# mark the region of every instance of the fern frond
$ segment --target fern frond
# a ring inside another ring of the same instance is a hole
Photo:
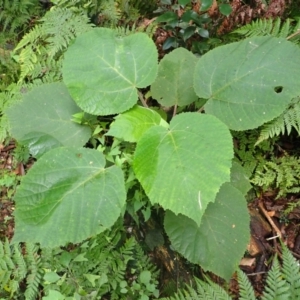
[[[185,289],[178,291],[174,296],[166,298],[162,298],[162,300],[232,300],[231,298],[226,291],[217,284],[206,278],[207,282],[195,278],[196,288],[187,285]]]
[[[280,31],[277,35],[277,37],[287,38],[289,35],[291,28],[291,24],[290,19],[286,19],[282,26],[282,27]]]
[[[253,288],[248,278],[245,274],[244,272],[239,269],[238,268],[237,272],[239,287],[239,293],[240,297],[239,300],[256,300]]]
[[[264,125],[261,130],[260,135],[255,145],[257,145],[263,141],[276,136],[282,135],[286,133],[289,135],[293,127],[299,135],[300,133],[300,97],[293,99],[291,103],[287,109],[278,117],[272,121]]]
[[[2,31],[4,32],[13,33],[17,29],[26,27],[32,17],[40,13],[41,7],[39,0],[2,0],[0,3],[0,22],[2,26]]]
[[[16,259],[15,258],[15,248],[10,245],[7,239],[6,239],[3,244],[0,240],[0,289],[9,293],[11,297],[18,291],[19,287],[19,282],[25,277],[26,273],[25,268],[26,270],[26,264],[24,267],[23,263]],[[21,270],[20,274],[18,271],[19,267]]]
[[[286,281],[289,283],[290,299],[300,299],[300,271],[299,264],[288,249],[287,246],[282,243],[282,260],[283,258],[282,272]]]
[[[281,272],[280,264],[279,263],[277,257],[275,257],[273,263],[272,267],[268,274],[265,290],[261,299],[262,300],[286,300],[290,299],[290,296],[289,287]]]
[[[39,38],[43,36],[43,30],[41,26],[35,26],[35,27],[28,32],[28,33],[23,36],[21,40],[18,44],[14,49],[14,53],[15,53],[20,49],[21,49],[27,45],[30,44],[34,44],[35,42],[39,42]]]
[[[300,274],[299,265],[285,245],[282,245],[282,251],[283,265],[281,267],[276,256],[274,259],[272,267],[268,274],[265,290],[260,300],[289,300],[300,299]],[[184,289],[178,291],[174,296],[160,299],[163,300],[229,300],[231,299],[227,292],[218,285],[207,278],[206,277],[207,282],[195,278],[196,288],[193,286],[188,286]],[[241,270],[237,270],[239,289],[239,300],[256,300],[253,287],[245,274]]]
[[[25,278],[27,273],[27,267],[19,245],[13,245],[14,249],[13,254],[13,259],[17,266],[17,267],[14,271],[14,278],[18,279],[19,282]]]
[[[40,19],[40,24],[35,26],[31,31],[24,36],[14,50],[15,56],[20,50],[19,57],[19,61],[21,69],[20,81],[29,76],[33,79],[43,77],[48,74],[51,74],[49,78],[59,78],[61,73],[61,63],[60,58],[72,40],[82,33],[90,30],[93,26],[84,12],[75,12],[71,9],[65,8],[55,7],[47,12],[44,17]]]
[[[280,33],[281,23],[281,19],[279,18],[278,18],[273,21],[273,25],[272,32],[271,30],[273,36],[278,36]],[[270,23],[272,23],[271,21]]]
[[[234,31],[233,33],[236,33],[242,35],[246,37],[263,36],[270,36],[287,38],[289,35],[292,29],[290,19],[288,19],[284,22],[281,21],[279,17],[275,20],[271,19],[259,19],[248,24]]]
[[[202,292],[204,297],[205,296],[206,297],[202,299],[214,300],[218,299],[219,300],[232,300],[231,297],[229,297],[228,293],[219,285],[213,282],[208,278],[206,278],[207,282],[196,279],[197,289],[199,295],[202,296]],[[200,287],[202,288],[200,294]]]
[[[41,20],[43,24],[42,28],[45,36],[48,36],[45,40],[48,44],[47,48],[50,59],[54,57],[57,53],[67,48],[71,40],[75,39],[80,34],[89,30],[93,27],[90,23],[89,19],[84,12],[74,14],[72,10],[68,9],[56,8],[45,15]]]
[[[39,254],[38,253],[38,249],[39,249],[36,245],[28,243],[26,245],[26,254],[25,258],[28,266],[28,274],[26,278],[26,284],[27,282],[26,290],[24,294],[27,300],[35,300],[39,291],[39,284],[41,283],[44,272],[43,268],[42,267],[41,258]]]
[[[101,19],[101,24],[106,27],[108,27],[115,28],[117,25],[122,16],[121,11],[118,6],[118,3],[113,0],[103,0],[105,1],[101,1],[99,18]]]
[[[12,263],[11,258],[12,255],[8,240],[6,239],[3,244],[0,240],[0,288],[8,290],[7,289],[12,272],[14,268],[14,264]]]
[[[135,268],[139,270],[149,270],[154,278],[157,278],[159,274],[159,271],[155,265],[153,264],[148,256],[146,256],[140,244],[136,243],[135,244],[134,251],[133,255],[134,267]]]
[[[258,165],[255,171],[251,180],[252,183],[258,186],[261,186],[263,191],[269,190],[269,188],[278,190],[277,199],[282,196],[284,196],[289,193],[298,193],[300,190],[299,184],[300,178],[300,161],[297,157],[285,155],[278,158],[276,157],[272,157],[272,160]]]

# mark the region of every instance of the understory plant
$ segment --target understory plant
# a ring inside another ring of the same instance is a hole
[[[157,298],[159,294],[157,287],[159,272],[144,252],[133,236],[127,239],[122,232],[122,225],[118,222],[117,226],[86,241],[77,245],[69,245],[68,249],[60,248],[40,248],[37,244],[26,243],[22,248],[16,244],[11,246],[7,240],[0,244],[0,299],[17,299],[36,300],[42,289],[45,300],[56,299],[99,299],[109,295],[109,299],[147,299],[151,296]]]
[[[258,299],[265,300],[272,300],[276,299],[280,300],[284,299],[289,300],[298,299],[300,296],[300,273],[299,264],[285,245],[282,245],[282,264],[279,263],[277,256],[274,258],[271,269],[268,273],[266,281],[266,286],[262,296],[257,298],[253,288],[247,276],[240,270],[237,271],[237,278],[239,289],[239,300],[254,300]],[[232,299],[228,293],[220,286],[207,279],[207,282],[195,279],[195,287],[189,286],[184,290],[180,291],[173,296],[168,298],[161,298],[167,300],[187,300],[185,299],[194,300],[204,299],[207,300],[230,300]]]
[[[284,197],[288,194],[298,194],[300,190],[299,187],[300,178],[299,175],[299,158],[292,156],[286,155],[278,158],[274,158],[270,161],[266,161],[264,165],[260,165],[256,170],[251,182],[257,186],[262,188],[262,192],[271,189],[277,191],[277,195],[276,198]]]
[[[23,35],[32,25],[35,21],[36,18],[40,17],[43,11],[42,1],[36,0],[0,0],[0,26],[1,30],[0,37],[0,41],[1,49],[6,43],[12,46],[18,41],[19,35]]]
[[[300,36],[300,21],[298,17],[294,20],[288,19],[283,22],[279,17],[275,20],[271,19],[260,19],[238,29],[233,32],[235,34],[246,37],[263,36],[270,36],[286,38],[296,44],[299,44]],[[288,107],[277,117],[263,125],[260,129],[260,135],[255,144],[256,145],[275,136],[278,136],[282,134],[291,134],[291,130],[294,129],[299,133],[300,131],[299,126],[300,114],[299,97],[292,100]]]
[[[209,13],[208,13],[210,9],[215,10],[217,6],[220,14],[227,17],[232,11],[231,6],[225,1],[220,1],[219,5],[215,2],[211,0],[206,0],[199,2],[188,0],[173,1],[169,0],[161,0],[158,4],[158,8],[155,12],[160,14],[156,21],[161,23],[161,27],[170,34],[165,40],[162,46],[163,51],[172,48],[182,47],[192,49],[192,51],[200,54],[204,54],[211,48],[221,44],[221,40],[215,37],[211,38],[211,32],[215,31],[216,23],[211,17]]]
[[[245,196],[250,186],[248,178],[241,165],[234,160],[233,141],[231,131],[243,131],[256,128],[279,116],[300,93],[299,80],[300,49],[296,45],[283,38],[269,37],[254,37],[217,48],[198,58],[186,49],[179,48],[169,53],[158,63],[158,55],[154,42],[144,33],[134,33],[124,36],[116,30],[104,28],[94,28],[78,36],[64,54],[62,61],[62,81],[42,84],[23,94],[22,100],[6,110],[13,135],[21,145],[25,145],[37,161],[22,179],[15,196],[15,234],[11,243],[39,243],[41,248],[62,246],[68,243],[78,243],[102,233],[111,228],[119,218],[124,216],[128,192],[141,186],[150,204],[165,209],[164,226],[173,248],[190,261],[228,280],[235,270],[249,240],[249,218]],[[143,90],[149,86],[151,97],[158,103],[154,108],[144,97]],[[204,100],[205,104],[198,112],[192,109],[199,98]],[[170,118],[164,118],[165,110],[172,112]]]
[[[155,2],[149,1],[145,3],[138,1],[128,1],[100,0],[76,0],[70,1],[60,0],[52,1],[26,0],[22,1],[18,0],[2,0],[0,4],[0,27],[3,31],[0,35],[0,85],[1,89],[0,96],[0,140],[4,141],[8,136],[8,124],[6,116],[3,112],[7,107],[20,99],[20,94],[41,83],[61,81],[61,68],[63,55],[70,43],[79,35],[92,29],[96,24],[98,25],[116,28],[121,34],[125,35],[132,31],[143,31],[150,35],[154,33],[157,26],[153,23],[146,26],[137,22],[139,16],[152,12],[152,8]],[[130,29],[126,26],[129,22],[134,23]]]

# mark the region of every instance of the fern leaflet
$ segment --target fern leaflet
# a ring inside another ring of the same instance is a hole
[[[245,274],[245,273],[240,270],[237,271],[237,272],[239,287],[239,293],[240,297],[239,300],[256,300],[255,296],[254,291],[248,278]]]
[[[298,262],[295,259],[291,253],[286,246],[282,243],[282,257],[283,261],[282,272],[284,276],[284,277],[289,284],[290,298],[293,299],[300,299],[300,271]]]
[[[291,103],[287,109],[277,118],[270,122],[264,125],[261,130],[260,135],[255,145],[257,145],[263,141],[276,136],[287,133],[289,135],[293,127],[299,135],[300,133],[300,98],[298,97],[293,99]]]
[[[262,300],[286,300],[290,299],[290,295],[289,288],[286,281],[283,278],[282,274],[280,270],[280,266],[277,257],[275,257],[273,263],[272,267],[268,274],[266,285],[264,293],[262,297]]]

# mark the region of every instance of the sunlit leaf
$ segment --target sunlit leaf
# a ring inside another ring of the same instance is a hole
[[[201,218],[209,202],[214,201],[217,193],[221,185],[225,182],[230,180],[230,174],[231,160],[233,156],[233,148],[231,136],[229,131],[224,124],[214,117],[196,113],[184,113],[178,115],[172,119],[169,129],[158,126],[151,127],[142,137],[139,141],[136,148],[133,165],[136,176],[141,183],[152,204],[158,203],[166,209],[170,209],[176,214],[181,213],[191,218],[198,224],[200,224]]]

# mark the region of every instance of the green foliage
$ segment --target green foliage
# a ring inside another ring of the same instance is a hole
[[[248,278],[245,273],[238,269],[237,272],[239,288],[239,296],[240,296],[239,300],[253,300],[257,299],[255,297],[254,291]]]
[[[2,187],[1,196],[1,200],[7,201],[5,200],[8,200],[9,201],[12,197],[19,182],[19,177],[11,171],[3,169],[0,169],[0,187]]]
[[[242,194],[244,196],[246,195],[251,188],[251,186],[249,182],[249,176],[246,171],[245,169],[241,164],[234,160],[232,164],[231,173],[231,177],[230,181],[233,187],[237,188]]]
[[[298,42],[300,25],[292,20],[260,20],[238,30],[238,34],[252,38],[218,48],[199,58],[182,48],[167,54],[158,66],[156,46],[151,40],[156,28],[154,22],[148,26],[138,21],[141,15],[149,15],[156,6],[156,1],[126,0],[53,0],[49,11],[39,21],[40,8],[39,1],[15,1],[0,1],[7,9],[0,10],[0,25],[8,35],[36,26],[23,37],[12,53],[14,45],[6,44],[0,50],[2,88],[6,90],[0,94],[0,138],[7,135],[9,118],[11,132],[18,141],[20,149],[28,149],[38,160],[22,180],[16,195],[14,246],[3,242],[0,260],[3,297],[34,299],[42,289],[45,299],[135,299],[158,298],[157,272],[133,237],[127,239],[121,233],[123,229],[114,225],[118,218],[121,222],[126,209],[138,225],[150,218],[151,210],[156,205],[166,209],[164,224],[173,248],[189,260],[227,279],[232,275],[249,239],[249,218],[244,197],[249,189],[249,177],[255,171],[252,181],[264,188],[278,188],[278,196],[299,191],[298,160],[284,157],[264,162],[272,148],[272,137],[296,129],[299,134],[299,67],[300,53],[298,48],[284,39]],[[163,45],[164,50],[182,45],[203,54],[214,44],[208,40],[210,27],[208,14],[193,12],[191,1],[181,0],[172,5],[170,1],[161,1],[158,21],[165,23],[164,28],[173,34]],[[297,299],[299,295],[299,270],[287,249],[283,248],[283,267],[274,261],[264,299]],[[178,294],[177,299],[231,299],[225,291],[213,283],[196,280],[197,290],[190,287]],[[156,101],[146,101],[143,94],[150,85],[151,97],[168,109],[174,106],[172,119],[169,125],[161,116],[166,113],[160,108],[147,108]],[[241,299],[256,299],[244,273],[238,272]],[[206,114],[186,112],[196,105],[199,96]],[[242,130],[262,126],[260,138],[257,131],[230,133],[229,129]],[[223,15],[230,15],[230,5],[223,3],[218,8]],[[235,151],[243,166],[233,160],[232,135],[236,140]],[[3,185],[14,185],[17,179],[4,176]],[[201,11],[208,10],[213,1],[201,1]],[[224,261],[217,253],[221,246],[228,260]],[[52,248],[69,242],[80,243],[62,248]],[[11,84],[18,76],[20,64],[19,85]],[[89,149],[81,148],[90,137]],[[21,252],[16,243],[25,241]],[[177,105],[184,113],[176,116]],[[95,28],[93,24],[115,29]],[[146,107],[136,106],[138,99]],[[39,242],[41,248],[28,242]]]
[[[69,95],[65,86],[60,83],[52,83],[39,86],[24,95],[22,102],[18,102],[12,109],[7,109],[5,114],[9,117],[11,124],[10,133],[22,144],[28,146],[31,155],[37,158],[51,149],[61,146],[70,146],[79,147],[84,145],[89,139],[91,132],[87,126],[81,126],[71,121],[72,115],[79,112],[80,110]],[[48,94],[48,97],[41,97],[41,94]],[[35,115],[31,114],[34,109]]]
[[[215,215],[224,218],[225,227],[214,230],[224,236],[234,230],[239,245],[228,244],[228,253],[234,253],[233,249],[238,249],[234,259],[230,260],[230,264],[222,264],[210,250],[204,249],[201,258],[195,258],[197,241],[191,241],[191,253],[187,255],[189,259],[228,279],[233,271],[248,237],[246,229],[249,225],[242,194],[233,187],[221,189],[221,196],[216,196],[223,183],[230,181],[230,170],[233,156],[232,139],[228,127],[242,129],[254,127],[281,113],[285,107],[298,92],[298,85],[291,80],[286,81],[285,72],[294,70],[289,63],[289,55],[293,53],[295,62],[300,58],[299,49],[281,39],[265,37],[250,39],[214,50],[197,60],[193,80],[189,79],[189,85],[193,84],[197,95],[209,99],[204,110],[219,117],[223,122],[213,116],[194,113],[183,113],[173,118],[168,126],[157,114],[155,122],[133,139],[137,144],[128,148],[116,138],[111,142],[100,135],[99,139],[104,156],[95,150],[56,146],[41,157],[26,175],[16,193],[16,221],[15,242],[27,241],[36,242],[53,247],[70,242],[77,242],[110,228],[123,211],[125,203],[125,179],[129,187],[138,179],[152,205],[158,204],[176,214],[192,218],[205,245],[213,244],[210,238],[215,235],[208,233]],[[144,32],[122,36],[112,29],[96,28],[81,34],[67,50],[63,63],[63,80],[76,103],[87,113],[98,115],[119,114],[117,118],[125,120],[130,112],[122,113],[135,105],[138,99],[146,106],[145,100],[138,89],[154,83],[158,66],[155,45]],[[144,120],[136,117],[134,122],[127,122],[127,133],[117,136],[131,142],[130,133],[144,126]],[[266,60],[270,74],[264,69],[257,68],[257,58],[270,49],[271,54]],[[35,89],[42,99],[50,98],[51,89]],[[229,199],[235,203],[228,211],[218,197]],[[236,59],[224,60],[222,51],[237,53]],[[186,52],[178,50],[176,63],[186,60]],[[242,106],[244,114],[257,113],[251,122],[239,112]],[[243,89],[248,97],[238,97],[232,92]],[[174,221],[167,229],[170,236],[176,228]],[[265,101],[264,106],[254,104],[256,97]],[[11,122],[15,123],[11,115],[19,106],[15,105],[9,111]],[[274,90],[274,81],[283,87],[283,91]],[[47,130],[38,137],[47,141]],[[240,59],[249,55],[249,65]],[[245,70],[250,65],[254,68],[250,75]],[[163,75],[170,80],[173,72],[167,72]],[[236,187],[246,194],[239,185],[244,183],[236,181]],[[74,115],[65,106],[66,116]],[[260,84],[264,77],[269,88]],[[54,138],[58,139],[58,132],[51,130]],[[208,202],[217,204],[206,210]],[[25,124],[24,117],[18,114],[18,119]],[[241,63],[240,73],[233,71]],[[272,55],[279,55],[275,65]],[[278,103],[274,105],[273,97],[278,97]],[[105,168],[105,158],[111,163]],[[228,103],[229,96],[236,97]],[[223,100],[227,105],[219,107]],[[176,99],[171,104],[180,104]],[[223,241],[221,236],[214,241]],[[253,93],[252,84],[257,87]],[[284,69],[279,62],[285,63]],[[119,165],[125,172],[125,178]],[[67,235],[63,228],[68,228]],[[172,53],[164,58],[172,57]],[[199,230],[199,224],[204,224]],[[178,251],[183,252],[178,245]]]
[[[261,144],[256,145],[259,135],[259,130],[249,130],[247,131],[233,131],[232,133],[234,138],[235,144],[234,150],[236,159],[241,163],[244,168],[245,172],[249,179],[253,175],[255,170],[259,165],[263,166],[267,158],[271,156],[274,149],[274,145],[278,139],[277,137],[268,140],[264,140]]]
[[[131,109],[122,114],[117,116],[114,121],[111,125],[109,131],[105,134],[108,136],[113,136],[121,140],[134,143],[138,141],[148,129],[156,125],[160,125],[162,123],[167,127],[169,127],[167,123],[163,123],[163,121],[158,113],[153,110],[136,105]]]
[[[151,96],[155,99],[162,105],[168,107],[175,106],[185,106],[198,100],[193,87],[193,79],[190,75],[194,70],[197,60],[196,56],[184,48],[177,48],[168,55],[167,55],[160,61],[157,78],[151,85]]]
[[[133,163],[134,172],[141,183],[152,204],[157,203],[166,209],[169,209],[176,214],[180,213],[194,220],[198,226],[209,202],[213,202],[220,187],[224,182],[229,181],[230,175],[231,160],[233,156],[232,146],[229,131],[224,125],[215,118],[211,116],[192,113],[183,113],[173,118],[168,129],[159,126],[155,126],[149,129],[138,142]],[[210,152],[204,151],[208,145],[212,146]],[[216,173],[220,175],[217,177],[212,175]],[[222,154],[217,150],[222,148]],[[209,175],[210,181],[206,180]],[[164,180],[168,177],[169,181]]]
[[[297,22],[292,21],[291,19],[287,19],[286,21],[282,22],[280,18],[275,20],[271,19],[259,19],[234,31],[234,33],[248,37],[261,36],[270,36],[286,38],[295,43],[299,43],[300,37],[300,20]],[[263,125],[260,135],[256,144],[258,144],[264,140],[280,135],[285,133],[290,134],[292,128],[296,129],[298,133],[300,132],[299,127],[300,112],[299,99],[298,97],[294,98],[289,105],[281,115],[268,123]]]
[[[44,271],[42,268],[41,259],[40,255],[38,253],[38,247],[32,244],[28,244],[22,249],[17,245],[10,245],[6,239],[4,243],[0,242],[0,289],[4,292],[0,293],[0,297],[9,296],[9,299],[16,299],[12,297],[16,294],[21,296],[17,299],[23,299],[23,297],[20,293],[19,283],[25,280],[26,286],[24,293],[24,296],[29,300],[35,300],[39,291],[39,287]],[[4,300],[8,298],[0,298]]]
[[[125,240],[120,233],[122,228],[118,227],[113,230],[96,236],[86,241],[74,248],[71,245],[69,250],[57,248],[53,249],[45,248],[40,248],[35,245],[26,243],[23,252],[17,244],[12,246],[6,241],[0,244],[0,287],[3,291],[0,299],[23,299],[34,300],[41,288],[46,296],[53,294],[65,297],[82,297],[78,299],[97,299],[102,296],[110,295],[110,299],[142,299],[147,296],[158,297],[157,283],[158,271],[133,237]],[[22,291],[23,282],[26,283],[26,289]]]
[[[268,275],[268,277],[266,283],[265,291],[262,297],[262,300],[285,300],[289,299],[289,286],[288,286],[286,281],[282,277],[281,269],[278,261],[276,257],[275,257],[272,268]]]
[[[66,252],[60,250],[58,254],[53,257],[52,261],[48,261],[47,272],[50,274],[54,272],[58,275],[53,282],[45,282],[45,291],[57,290],[65,296],[74,296],[77,294],[86,295],[81,299],[88,299],[88,297],[95,297],[92,299],[97,299],[102,296],[110,294],[110,299],[126,299],[128,296],[131,299],[140,299],[138,295],[155,295],[154,289],[151,294],[142,283],[144,273],[151,274],[148,282],[156,287],[158,272],[144,253],[134,238],[130,238],[123,242],[119,231],[114,230],[99,235],[93,238],[77,247],[72,251]],[[136,284],[140,285],[138,290]],[[57,283],[61,282],[61,286]]]
[[[290,193],[297,193],[300,191],[299,186],[299,158],[285,154],[279,157],[274,156],[274,150],[279,137],[274,137],[263,141],[257,145],[257,141],[260,133],[257,129],[256,131],[234,132],[233,134],[237,143],[235,149],[236,156],[243,166],[247,175],[253,185],[260,188],[264,192],[268,190],[276,191],[277,195],[277,198],[283,197]]]
[[[39,159],[23,179],[16,195],[14,246],[4,245],[2,251],[3,285],[6,295],[35,299],[41,286],[46,299],[97,299],[104,296],[113,299],[145,299],[158,296],[156,271],[134,238],[125,239],[120,227],[108,233],[107,229],[113,228],[117,219],[122,220],[126,209],[140,226],[139,211],[147,221],[154,204],[166,209],[164,224],[173,248],[189,260],[229,280],[249,240],[249,218],[244,197],[249,189],[249,178],[255,169],[254,181],[261,175],[263,188],[275,187],[283,194],[297,191],[298,174],[294,168],[299,163],[291,160],[265,163],[265,158],[272,149],[272,141],[262,141],[294,128],[299,132],[299,72],[300,50],[285,39],[297,41],[299,24],[289,20],[285,22],[262,20],[241,29],[239,33],[251,37],[243,41],[220,47],[199,58],[182,48],[165,55],[164,59],[157,65],[158,54],[155,45],[151,40],[157,25],[139,24],[138,18],[149,13],[156,5],[156,1],[126,0],[53,0],[51,8],[21,40],[11,54],[9,44],[0,49],[2,85],[6,90],[0,96],[1,129],[0,136],[6,136],[9,118],[12,133],[22,147]],[[175,34],[166,40],[163,49],[191,45],[187,40],[198,35],[201,39],[192,42],[192,49],[202,54],[212,47],[208,43],[210,20],[206,14],[198,14],[191,8],[191,1],[182,0],[170,7],[160,4],[160,12],[166,12],[157,19]],[[269,277],[264,300],[279,297],[299,297],[299,271],[285,247],[283,268],[275,262]],[[9,33],[24,29],[33,15],[33,1],[24,1],[18,6],[18,0],[14,0],[10,9],[0,11],[0,25]],[[197,281],[197,291],[190,287],[178,294],[185,299],[230,299],[225,291],[211,282],[206,283]],[[158,113],[147,107],[155,101],[146,101],[143,94],[150,85],[152,97],[161,105],[174,108],[170,125],[161,117],[166,112],[156,107]],[[239,275],[241,299],[255,299],[253,291],[245,276],[240,271]],[[186,112],[175,117],[177,105],[183,112],[195,106],[199,96],[206,103],[202,110],[205,114]],[[257,143],[257,131],[231,133],[228,129],[241,130],[256,128],[261,125],[266,126]],[[232,134],[239,143],[235,149],[242,166],[233,161]],[[23,256],[20,250],[11,250],[18,242],[26,242]],[[224,3],[218,7],[224,15],[230,14],[230,6]],[[201,12],[213,5],[211,0],[201,2]],[[225,261],[217,253],[221,245],[229,260]],[[13,273],[24,260],[22,274],[17,276]],[[16,14],[15,21],[10,18],[4,20],[3,13]],[[17,80],[19,63],[21,70],[19,85],[9,83]],[[69,242],[78,243],[62,249],[54,247],[65,245]],[[86,149],[82,147],[90,137],[89,146],[96,149]],[[97,25],[113,28],[96,28],[91,22]],[[3,182],[10,185],[9,178],[5,177]],[[28,242],[39,242],[41,248]],[[138,99],[145,107],[136,106]],[[179,17],[182,7],[185,13]]]
[[[277,118],[262,126],[260,134],[256,143],[256,146],[263,141],[273,137],[285,134],[290,135],[293,128],[296,130],[299,135],[300,133],[300,98],[298,97],[293,99],[286,110]]]
[[[99,23],[105,27],[116,27],[119,21],[120,19],[121,21],[122,15],[121,10],[119,9],[117,4],[116,1],[112,0],[106,0],[104,1],[100,1],[100,3],[98,13],[98,17]],[[127,13],[130,13],[129,9]]]
[[[285,155],[278,158],[273,157],[271,161],[264,162],[264,164],[260,164],[257,168],[251,180],[252,183],[257,186],[261,187],[264,192],[268,189],[277,190],[277,198],[285,196],[289,193],[300,193],[299,181],[300,183],[300,159],[293,156],[289,156]]]
[[[192,9],[191,1],[179,1],[172,4],[172,1],[159,1],[158,8],[155,12],[160,13],[156,21],[160,23],[162,28],[163,28],[167,31],[172,32],[171,36],[167,37],[162,46],[163,50],[167,50],[171,48],[183,47],[188,49],[192,48],[193,52],[197,52],[203,54],[211,48],[212,44],[210,44],[208,39],[210,34],[207,26],[211,20],[207,13],[198,13]],[[207,7],[202,7],[202,10],[207,10],[212,4],[212,0],[201,2]]]
[[[271,19],[259,19],[248,24],[238,29],[233,32],[246,37],[263,36],[269,36],[280,37],[289,39],[297,44],[299,42],[299,38],[300,20],[296,22],[290,19],[286,19],[283,23],[280,18],[275,19],[269,18]]]
[[[39,78],[43,78],[44,81],[49,81],[60,80],[61,76],[61,60],[63,52],[74,38],[84,32],[88,31],[93,27],[85,13],[81,11],[77,12],[66,8],[54,7],[44,15],[39,21],[40,24],[36,25],[30,32],[26,34],[16,47],[14,50],[15,56],[20,51],[16,58],[20,64],[21,70],[20,81],[27,77],[31,79]]]
[[[143,32],[147,34],[148,36],[152,38],[156,31],[157,27],[157,26],[154,22],[147,25],[144,24],[138,25],[135,23],[131,26],[123,26],[125,27],[120,26],[115,28],[115,32],[116,31],[118,36],[126,36],[135,33],[139,32]]]
[[[284,211],[284,215],[286,215],[286,216],[290,214],[293,210],[299,207],[300,207],[300,201],[297,201],[300,199],[295,199],[296,202],[290,201],[289,200],[288,206]]]
[[[161,298],[161,300],[231,300],[231,299],[225,290],[215,283],[211,282],[212,281],[205,282],[195,278],[195,287],[187,286],[187,288],[175,294],[174,296],[166,298]]]
[[[295,64],[298,59],[300,65],[300,48],[282,38],[264,37],[255,37],[227,45],[214,49],[202,57],[198,62],[195,69],[194,84],[196,94],[201,98],[208,99],[205,108],[206,113],[214,115],[226,124],[230,129],[237,130],[241,130],[254,129],[280,115],[291,101],[295,97],[299,96],[300,91],[297,86],[297,82],[300,75],[299,69],[295,68]],[[292,61],[290,57],[294,58]]]
[[[22,100],[23,95],[34,87],[37,86],[37,82],[33,84],[25,84],[19,85],[15,83],[12,83],[7,86],[6,87],[1,93],[0,91],[0,116],[1,114],[0,123],[0,139],[1,141],[5,141],[8,137],[8,136],[10,129],[8,118],[6,111],[10,106],[17,103]]]
[[[283,263],[282,268],[283,278],[287,281],[287,285],[289,286],[290,299],[297,299],[300,295],[300,279],[299,264],[295,259],[292,254],[285,245],[282,245],[282,255]]]
[[[277,257],[274,258],[272,267],[268,274],[265,291],[259,299],[264,300],[292,300],[300,298],[300,271],[298,263],[286,246],[282,243],[282,258],[283,262],[281,267],[278,261]],[[195,278],[196,287],[189,286],[185,289],[178,292],[172,297],[160,299],[163,300],[184,300],[188,299],[193,300],[199,299],[212,300],[231,300],[227,292],[218,285],[209,280],[205,282]],[[237,270],[239,289],[239,300],[255,300],[254,290],[249,280],[242,271]]]
[[[154,0],[147,1],[137,0],[71,0],[53,0],[52,3],[59,7],[70,8],[76,11],[85,11],[90,18],[94,21],[94,23],[103,27],[115,28],[121,25],[125,26],[127,24],[132,22],[136,22],[141,16],[152,14],[152,13],[156,7],[156,1]]]
[[[175,216],[172,212],[167,211],[164,224],[166,231],[174,248],[192,263],[198,264],[206,270],[212,271],[228,281],[239,263],[239,259],[243,254],[246,246],[249,240],[249,216],[245,199],[241,193],[229,183],[225,183],[220,189],[219,193],[217,194],[215,202],[209,204],[206,210],[199,226],[192,220],[182,215]],[[222,254],[228,258],[227,260],[220,260],[216,259],[220,250],[220,246],[222,249]]]
[[[93,149],[69,147],[58,147],[49,151],[40,158],[30,170],[18,188],[15,197],[15,201],[18,208],[15,215],[15,229],[14,242],[28,241],[37,242],[46,247],[54,247],[71,242],[75,243],[102,232],[113,225],[120,215],[125,202],[126,197],[123,174],[120,168],[115,165],[105,168],[105,159],[103,154]],[[64,228],[68,228],[67,235]]]
[[[90,22],[90,17],[97,24],[116,27],[117,25],[121,25],[120,20],[124,20],[124,15],[129,20],[124,23],[131,21],[135,22],[131,27],[133,28],[122,29],[118,28],[119,35],[123,30],[123,35],[133,32],[146,32],[149,36],[153,35],[156,29],[156,25],[152,22],[149,26],[143,25],[136,25],[138,17],[142,14],[147,14],[153,11],[155,6],[155,1],[148,1],[146,2],[138,0],[132,1],[90,0],[52,1],[53,6],[41,19],[41,16],[44,11],[41,6],[42,1],[36,0],[26,0],[22,1],[16,0],[4,0],[0,2],[0,27],[2,19],[2,31],[0,38],[3,42],[0,49],[0,90],[4,91],[12,82],[17,82],[19,77],[19,82],[23,84],[25,80],[35,81],[35,83],[50,82],[61,80],[61,62],[62,56],[67,47],[75,37],[89,30],[94,26]],[[0,94],[0,140],[3,141],[8,135],[9,128],[6,116],[2,114],[8,106],[14,102],[10,95],[12,88]],[[19,76],[19,67],[21,70],[21,76]],[[135,10],[134,17],[131,13]],[[21,41],[18,40],[22,37]]]
[[[18,66],[11,56],[11,46],[8,44],[1,46],[4,48],[0,48],[0,78],[1,79],[0,84],[0,90],[3,91],[13,82],[16,82],[18,77],[18,70],[19,70]],[[4,104],[0,102],[0,109],[3,108]]]
[[[259,19],[249,24],[242,27],[234,32],[247,37],[262,36],[269,36],[280,37],[285,38],[295,43],[299,43],[300,37],[300,19],[297,23],[289,19],[284,22],[282,22],[280,18],[275,20],[271,19]],[[256,143],[256,145],[263,141],[278,135],[287,133],[287,135],[291,133],[292,128],[296,129],[297,132],[300,133],[299,124],[300,117],[300,113],[299,98],[297,97],[291,101],[289,105],[281,115],[273,120],[262,126],[261,132],[259,137]]]
[[[7,42],[17,41],[18,32],[27,31],[30,26],[30,21],[37,17],[41,14],[41,4],[39,0],[0,0],[0,26],[1,30],[0,37],[0,44],[4,44]]]
[[[63,65],[63,72],[64,82],[74,100],[84,111],[92,114],[109,115],[123,112],[132,107],[137,102],[138,96],[137,88],[144,88],[153,82],[157,73],[157,62],[158,56],[156,48],[151,39],[145,33],[138,33],[123,37],[119,37],[116,31],[105,28],[97,28],[79,37],[66,53]],[[95,91],[100,84],[101,88],[95,95]]]

